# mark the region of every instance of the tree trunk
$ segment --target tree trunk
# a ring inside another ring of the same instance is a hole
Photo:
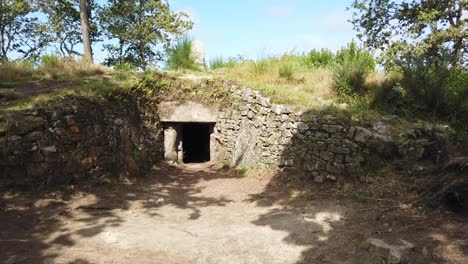
[[[90,36],[89,29],[88,10],[87,5],[87,0],[80,0],[80,15],[82,30],[82,35],[84,51],[84,57],[85,61],[92,63],[93,63],[92,51],[91,46]]]

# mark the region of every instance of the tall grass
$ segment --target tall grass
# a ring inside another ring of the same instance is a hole
[[[28,61],[8,62],[0,64],[0,82],[4,83],[7,82],[25,81],[32,80],[72,80],[87,76],[101,75],[110,71],[107,67],[97,64],[92,64],[70,58],[61,58],[56,55],[45,55],[41,57],[39,65]]]
[[[340,64],[336,64],[333,70],[333,76],[334,86],[336,91],[338,95],[345,99],[349,99],[356,95],[362,95],[366,91],[365,82],[368,75],[369,71],[365,62],[361,59],[353,60],[347,58]]]
[[[283,63],[285,64],[281,65],[278,71],[280,79],[281,78],[283,78],[289,81],[295,80],[294,79],[294,70],[292,65],[288,63]]]
[[[225,68],[230,68],[234,67],[238,64],[241,63],[241,59],[236,58],[232,57],[230,58],[225,60],[222,56],[218,56],[211,59],[209,65],[210,65],[210,69],[213,70]]]
[[[250,61],[250,63],[251,71],[256,75],[263,75],[267,73],[270,66],[269,67],[271,59],[260,59],[256,61]]]
[[[6,82],[11,82],[24,80],[29,79],[31,79],[35,71],[34,66],[31,62],[25,61],[21,61],[17,62],[4,62],[0,64],[0,81],[1,83]]]
[[[274,102],[291,104],[306,108],[315,107],[324,104],[328,104],[333,96],[333,89],[332,74],[331,70],[324,68],[317,68],[311,69],[305,64],[303,55],[299,54],[288,53],[280,56],[274,56],[264,57],[258,60],[246,60],[236,63],[231,67],[225,67],[216,69],[213,74],[234,79],[252,87],[271,97]]]
[[[176,41],[173,47],[169,50],[168,55],[168,59],[167,64],[169,69],[174,70],[180,70],[184,69],[193,70],[199,70],[199,67],[194,58],[192,48],[192,38],[186,35]]]

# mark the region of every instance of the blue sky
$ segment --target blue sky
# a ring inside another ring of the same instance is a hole
[[[293,51],[299,52],[308,51],[313,48],[328,48],[332,50],[336,50],[356,37],[351,24],[347,21],[350,17],[350,11],[346,11],[346,7],[350,6],[351,0],[331,0],[327,1],[313,0],[183,0],[170,0],[171,8],[176,11],[183,11],[189,14],[195,23],[194,28],[190,33],[194,38],[202,41],[205,45],[208,60],[213,57],[220,56],[226,57],[240,55],[255,59],[263,56]]]
[[[308,51],[313,48],[327,48],[335,51],[356,37],[351,25],[348,21],[351,12],[345,10],[350,4],[352,0],[330,0],[326,1],[316,0],[169,0],[172,11],[182,11],[188,13],[195,25],[189,34],[195,39],[201,40],[205,45],[207,61],[214,57],[221,56],[225,58],[240,55],[248,58],[255,59],[270,55],[280,54],[293,51],[297,52]],[[101,44],[96,44],[93,49],[96,62],[102,62],[107,55],[101,51]],[[105,0],[99,0],[101,4]]]

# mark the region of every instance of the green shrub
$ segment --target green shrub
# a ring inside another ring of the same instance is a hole
[[[468,120],[468,71],[459,69],[453,69],[447,79],[445,83],[445,97],[447,100],[446,110],[448,115],[451,115],[452,119],[461,121],[464,120]]]
[[[401,72],[401,81],[395,86],[382,89],[375,94],[374,105],[376,107],[395,114],[401,114],[429,116],[434,120],[438,118],[444,119],[462,130],[468,130],[468,126],[464,120],[468,120],[468,71],[458,68],[454,68],[450,66],[450,58],[441,56],[436,59],[427,58],[417,55],[412,52],[407,52],[392,60],[393,68]]]
[[[408,96],[408,92],[399,82],[392,86],[386,86],[380,87],[374,91],[373,99],[372,103],[372,107],[377,109],[382,110],[387,113],[399,115],[403,115],[406,111],[410,110],[406,107],[409,105],[410,98]]]
[[[354,60],[350,58],[346,58],[339,64],[335,64],[333,71],[333,81],[336,94],[346,100],[356,96],[363,95],[367,91],[365,85],[366,78],[369,73],[368,65],[366,59],[358,58]]]
[[[362,47],[358,47],[354,41],[351,41],[347,46],[342,48],[338,51],[337,51],[335,59],[337,64],[342,64],[346,61],[351,62],[359,61],[360,66],[364,66],[370,71],[375,71],[376,63],[373,55]]]
[[[267,73],[269,66],[269,61],[266,59],[262,59],[255,61],[251,61],[251,71],[256,75],[263,75]]]
[[[316,50],[314,49],[309,52],[308,56],[305,57],[305,64],[311,68],[314,67],[326,67],[332,65],[335,59],[335,56],[333,52],[327,49]]]
[[[448,72],[447,69],[440,68],[433,65],[427,65],[422,58],[414,57],[400,66],[403,72],[403,84],[408,90],[413,99],[413,102],[418,109],[419,110],[434,112],[439,111],[441,106],[445,101],[443,89],[444,81],[447,77]]]
[[[125,63],[119,63],[114,66],[114,70],[127,71],[136,71],[138,68],[135,66],[131,64]]]
[[[278,70],[280,78],[283,78],[289,81],[290,81],[294,80],[293,73],[294,73],[293,66],[289,63],[283,63],[279,68]]]
[[[367,91],[365,84],[366,79],[370,72],[375,71],[375,61],[371,53],[361,47],[357,47],[356,43],[353,41],[345,47],[339,50],[336,54],[335,63],[333,71],[333,79],[335,91],[342,99],[348,100],[357,96],[364,95]]]
[[[131,64],[125,63],[119,63],[114,66],[114,73],[115,71],[114,77],[116,80],[123,81],[129,80],[132,76],[132,73],[130,73],[138,70],[138,68],[137,67]]]
[[[40,65],[41,67],[50,68],[54,68],[58,66],[61,60],[61,59],[58,55],[54,54],[50,54],[48,55],[44,55],[40,57]]]
[[[199,67],[194,58],[192,53],[192,40],[189,36],[185,35],[176,41],[175,45],[169,50],[168,55],[168,59],[167,64],[169,69],[174,70],[180,70],[184,69],[193,70],[199,70]]]

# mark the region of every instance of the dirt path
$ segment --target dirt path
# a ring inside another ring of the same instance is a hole
[[[60,199],[37,199],[29,197],[14,197],[5,195],[0,206],[0,263],[368,263],[372,256],[363,245],[367,238],[374,237],[393,242],[403,238],[417,245],[411,253],[413,263],[465,263],[468,258],[467,223],[462,220],[422,216],[386,215],[382,213],[385,209],[372,207],[336,197],[325,197],[321,191],[314,194],[317,198],[305,203],[286,203],[285,193],[272,187],[270,178],[256,179],[237,176],[231,172],[211,169],[206,163],[175,168],[167,167],[156,172],[148,178],[137,183],[121,186],[94,188]]]

